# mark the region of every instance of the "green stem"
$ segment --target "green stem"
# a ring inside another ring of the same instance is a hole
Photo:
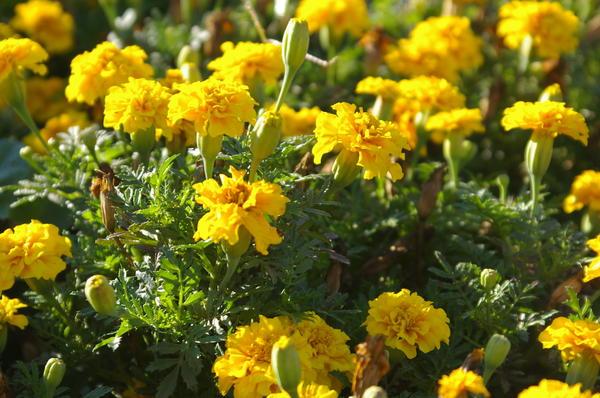
[[[256,157],[253,157],[250,165],[249,178],[249,182],[254,182],[256,178],[259,162]]]
[[[539,178],[532,174],[530,174],[530,179],[531,201],[531,216],[533,216],[537,207],[538,201],[539,203],[540,190],[540,186],[541,182]]]
[[[237,270],[241,257],[239,256],[233,256],[227,255],[227,267],[226,272],[221,282],[220,286],[220,290],[225,290],[230,280]]]
[[[287,94],[292,84],[295,73],[292,73],[288,67],[286,66],[283,80],[276,103],[274,113],[278,113],[283,103],[284,98]]]

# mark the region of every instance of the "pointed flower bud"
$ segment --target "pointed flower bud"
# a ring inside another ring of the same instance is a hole
[[[286,392],[292,397],[297,396],[297,388],[301,381],[301,365],[299,355],[297,351],[291,343],[290,338],[283,336],[273,345],[272,352],[271,363],[275,377],[280,388]]]
[[[496,270],[487,268],[481,271],[480,276],[480,284],[486,291],[490,291],[498,284],[501,279],[500,274]]]
[[[493,334],[489,340],[485,348],[484,365],[484,381],[487,382],[493,373],[506,359],[511,347],[511,343],[504,335],[498,334]]]
[[[308,51],[310,34],[307,21],[293,18],[289,21],[284,33],[282,43],[282,56],[285,67],[292,75],[295,74],[302,64]]]
[[[259,116],[256,124],[253,128],[250,148],[254,158],[259,162],[271,155],[274,151],[280,140],[282,129],[282,119],[280,114],[270,111],[266,111]]]
[[[548,101],[552,101],[563,102],[563,97],[560,85],[557,83],[548,86],[544,89],[539,98],[539,102]]]
[[[45,366],[43,374],[43,378],[48,394],[47,396],[51,397],[54,396],[54,392],[61,383],[65,374],[66,370],[66,365],[61,359],[53,357],[48,360]]]
[[[114,315],[116,311],[116,295],[112,285],[111,287],[108,280],[105,276],[99,275],[94,275],[86,280],[85,291],[85,295],[88,301],[97,313],[105,315]]]

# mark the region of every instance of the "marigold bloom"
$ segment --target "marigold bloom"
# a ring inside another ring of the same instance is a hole
[[[420,112],[429,113],[440,111],[447,111],[465,106],[465,98],[458,88],[445,79],[431,76],[420,76],[410,79],[401,80],[398,84],[402,99],[405,100],[415,101]]]
[[[563,361],[570,361],[574,359],[578,356],[585,353],[594,356],[600,363],[600,327],[599,323],[583,320],[572,321],[564,317],[559,317],[554,319],[550,326],[540,333],[538,339],[542,344],[545,349],[555,347],[560,350]]]
[[[183,119],[193,123],[197,132],[203,136],[208,135],[215,137],[223,135],[238,137],[244,132],[244,126],[246,122],[254,123],[256,118],[255,103],[248,91],[248,87],[233,81],[226,81],[210,78],[204,81],[186,84],[174,85],[179,92],[172,96],[168,108],[168,117],[171,124]]]
[[[458,80],[459,72],[476,68],[483,63],[483,57],[481,52],[482,40],[475,36],[470,27],[470,21],[467,17],[447,16],[441,17],[432,17],[417,24],[410,34],[408,39],[400,39],[396,46],[392,47],[385,57],[385,61],[392,71],[399,74],[411,76],[428,75],[446,78],[451,81]]]
[[[323,155],[339,148],[342,151],[346,151],[357,155],[358,159],[356,164],[364,168],[364,179],[370,179],[377,177],[384,178],[389,171],[394,181],[403,177],[403,172],[400,165],[396,163],[392,157],[404,158],[404,150],[408,149],[407,140],[401,133],[396,124],[379,120],[370,113],[361,110],[356,112],[356,105],[345,103],[337,103],[331,107],[336,111],[336,115],[321,111],[317,119],[315,133],[317,141],[312,150],[316,164],[320,164]]]
[[[425,129],[432,132],[432,140],[437,143],[441,143],[445,137],[451,134],[458,134],[467,137],[475,133],[481,133],[485,131],[482,121],[482,115],[480,109],[472,109],[462,108],[438,113],[428,118]]]
[[[11,22],[14,28],[25,33],[34,40],[42,44],[49,53],[62,53],[71,49],[73,45],[74,20],[70,14],[64,11],[60,2],[47,0],[29,0],[28,2],[15,5],[15,16]]]
[[[321,111],[318,107],[306,108],[302,108],[297,111],[287,105],[283,104],[280,109],[280,114],[282,118],[282,136],[287,137],[302,135],[308,135],[313,134],[316,124],[317,118]]]
[[[564,8],[559,2],[551,1],[513,1],[503,4],[499,11],[500,18],[497,29],[498,36],[502,37],[506,46],[513,49],[518,49],[526,36],[530,35],[533,40],[533,45],[540,57],[547,58],[559,58],[562,53],[569,53],[574,51],[578,44],[578,38],[579,20],[574,13]]]
[[[400,86],[397,81],[392,80],[379,77],[366,77],[359,82],[356,87],[356,93],[361,94],[370,94],[376,96],[381,96],[383,99],[393,101],[401,95],[401,91]]]
[[[156,81],[144,79],[130,79],[128,82],[120,86],[114,86],[109,89],[109,92],[105,99],[104,120],[104,126],[116,129],[121,129],[125,132],[132,134],[137,132],[146,130],[152,127],[163,128],[167,128],[167,113],[170,94],[169,89]]]
[[[48,53],[38,43],[26,38],[20,39],[10,38],[0,41],[0,82],[4,81],[12,72],[19,74],[25,69],[29,69],[35,73],[43,75],[47,72],[47,67],[41,63],[48,59]]]
[[[193,186],[197,193],[196,201],[209,211],[198,221],[198,230],[194,236],[194,240],[211,239],[216,242],[224,240],[233,246],[239,241],[238,231],[243,226],[254,238],[257,250],[264,255],[268,254],[268,246],[281,243],[282,239],[275,228],[270,225],[265,216],[277,218],[285,213],[286,204],[290,200],[282,194],[281,186],[263,181],[248,183],[244,181],[245,172],[230,167],[229,171],[232,177],[220,174],[221,185],[213,179],[209,179]]]
[[[554,380],[543,379],[538,385],[529,387],[521,392],[518,396],[518,398],[600,398],[600,394],[594,394],[590,391],[581,391],[581,384],[569,385],[560,381]]]
[[[82,128],[88,126],[90,123],[86,113],[75,111],[68,111],[57,116],[50,118],[45,125],[40,131],[41,136],[47,141],[52,138],[56,137],[60,133],[67,132],[70,127],[76,126]],[[46,149],[40,142],[38,138],[35,134],[31,133],[23,139],[24,143],[32,148],[36,152],[42,154],[46,154]]]
[[[482,377],[474,372],[459,368],[454,370],[449,374],[442,377],[438,382],[438,398],[467,398],[470,393],[490,398],[490,394],[485,385]]]
[[[600,234],[596,238],[588,240],[587,246],[596,253],[596,257],[592,260],[588,266],[584,267],[584,273],[583,282],[588,282],[595,279],[600,278]]]
[[[401,350],[410,360],[417,355],[417,348],[424,353],[430,352],[435,348],[439,348],[442,342],[449,343],[450,331],[448,324],[449,320],[444,310],[433,307],[432,302],[426,301],[416,293],[412,293],[407,289],[403,289],[397,293],[386,292],[373,300],[369,301],[369,310],[366,322],[367,330],[370,335],[382,335],[386,337],[386,345]]]
[[[328,386],[324,385],[320,385],[315,383],[308,383],[303,381],[299,385],[297,389],[298,394],[298,398],[337,398],[338,394],[335,390],[331,390]],[[285,392],[278,392],[280,393],[269,394],[266,398],[290,398],[289,394]]]
[[[71,256],[71,241],[66,237],[61,236],[57,227],[50,224],[43,224],[38,221],[34,220],[27,224],[18,225],[14,229],[8,229],[0,234],[0,290],[5,290],[13,286],[15,277],[54,280],[57,274],[67,267],[61,256]]]
[[[282,73],[284,69],[281,52],[281,47],[271,43],[238,42],[234,45],[232,42],[226,42],[221,45],[222,56],[213,60],[208,64],[207,69],[215,71],[213,77],[220,79],[230,79],[250,86],[256,79],[260,79],[266,83],[271,84],[275,83]]]
[[[583,116],[571,108],[566,107],[564,103],[552,101],[534,102],[536,103],[519,101],[509,108],[505,109],[501,123],[506,130],[517,129],[531,129],[533,132],[532,139],[542,136],[549,136],[553,138],[560,134],[566,135],[586,145],[588,141],[588,135],[589,131]]]
[[[71,72],[68,85],[65,91],[68,100],[93,105],[95,101],[104,97],[112,86],[116,86],[125,83],[131,78],[150,78],[153,74],[152,67],[145,63],[147,56],[143,49],[137,46],[129,46],[122,49],[117,48],[113,42],[102,42],[93,49],[78,55],[71,61]]]
[[[563,208],[566,213],[570,213],[579,210],[588,205],[591,211],[600,212],[600,172],[592,170],[586,170],[576,177],[571,187],[570,194],[565,199],[563,203]]]
[[[55,77],[43,78],[35,76],[27,79],[25,87],[26,91],[26,105],[32,116],[35,120],[41,123],[45,123],[49,119],[65,111],[68,107],[68,103],[64,95],[64,91],[66,86],[66,82],[63,78]]]
[[[1,295],[0,302],[0,328],[4,328],[8,324],[15,326],[23,330],[28,324],[28,320],[25,315],[17,314],[18,310],[25,307],[26,309],[27,305],[23,303],[18,299],[11,299],[4,295]]]
[[[362,34],[369,27],[369,19],[367,5],[365,0],[302,0],[297,8],[296,13],[297,18],[308,22],[310,32],[314,32],[324,27],[328,27],[335,35],[340,36],[347,32],[355,36]]]

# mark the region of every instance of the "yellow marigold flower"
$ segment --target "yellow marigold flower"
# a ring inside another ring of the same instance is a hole
[[[571,187],[570,194],[565,199],[563,203],[563,208],[566,213],[571,213],[587,206],[593,211],[600,212],[600,172],[592,170],[587,170],[576,177]]]
[[[0,299],[0,327],[4,327],[8,324],[15,326],[23,330],[28,324],[28,320],[25,315],[17,314],[18,310],[25,307],[26,309],[27,305],[23,303],[18,299],[11,299],[4,295],[2,295]]]
[[[13,72],[20,74],[23,69],[28,69],[38,74],[45,74],[48,69],[41,63],[48,59],[48,54],[38,43],[26,38],[20,39],[11,38],[0,41],[0,83]]]
[[[234,45],[232,42],[226,42],[221,45],[222,56],[211,61],[207,66],[208,69],[215,71],[213,77],[220,79],[227,79],[232,80],[249,85],[253,83],[256,79],[260,79],[266,83],[271,84],[275,83],[282,73],[284,69],[281,52],[281,47],[271,43],[240,42]]]
[[[104,97],[112,86],[116,86],[127,82],[129,78],[150,78],[153,74],[152,67],[145,63],[147,56],[143,49],[137,46],[129,46],[122,49],[117,48],[113,42],[102,42],[91,51],[87,51],[76,56],[71,63],[71,73],[65,93],[68,100],[93,105],[95,101]]]
[[[400,39],[396,46],[392,47],[385,56],[385,60],[390,69],[396,73],[410,76],[429,75],[446,78],[451,81],[457,80],[461,71],[475,69],[483,63],[483,57],[481,52],[482,42],[471,30],[469,18],[464,17],[448,16],[432,17],[417,24],[410,34],[408,39]]]
[[[128,82],[120,86],[114,86],[109,89],[109,92],[105,99],[104,120],[104,126],[116,129],[121,129],[125,132],[132,134],[137,132],[146,130],[152,127],[163,128],[167,128],[167,113],[170,94],[168,88],[156,81],[144,79],[130,79]]]
[[[26,80],[26,105],[32,116],[35,120],[41,123],[45,122],[50,118],[59,114],[64,111],[69,106],[64,94],[66,83],[64,79],[57,77],[42,78],[40,77],[31,77]]]
[[[71,49],[73,45],[74,20],[70,14],[64,11],[60,2],[47,0],[29,0],[28,2],[17,4],[15,8],[15,16],[12,20],[11,23],[15,29],[25,32],[28,36],[42,44],[50,53],[62,53]]]
[[[448,324],[449,320],[444,310],[433,307],[432,303],[425,300],[416,293],[412,293],[406,288],[397,293],[386,292],[373,300],[369,301],[369,310],[366,322],[367,330],[370,335],[382,335],[386,337],[386,345],[401,350],[410,360],[416,356],[418,347],[424,353],[430,352],[435,348],[439,348],[442,342],[449,343],[450,331]]]
[[[467,137],[475,133],[481,133],[485,131],[482,121],[482,115],[480,109],[473,109],[462,108],[438,113],[428,118],[426,125],[426,130],[431,131],[432,135],[431,137],[434,142],[441,143],[447,135],[458,134]]]
[[[306,108],[302,108],[297,111],[287,105],[283,104],[280,109],[280,114],[282,118],[282,133],[284,137],[288,137],[302,135],[308,135],[313,134],[316,124],[317,118],[321,111],[318,107]]]
[[[552,324],[539,334],[538,339],[546,350],[555,346],[560,350],[563,361],[570,361],[574,359],[578,356],[585,353],[594,356],[600,363],[600,327],[599,323],[583,320],[572,321],[564,317],[558,317],[553,320]]]
[[[590,391],[581,391],[581,384],[569,385],[560,381],[554,380],[543,379],[538,385],[530,387],[522,391],[518,396],[518,398],[600,398],[600,394],[594,394]]]
[[[8,24],[4,23],[0,23],[0,40],[3,40],[9,38],[17,37],[17,36],[13,30]]]
[[[171,89],[176,84],[185,83],[186,81],[181,70],[179,69],[168,69],[165,74],[164,78],[160,80],[161,84]]]
[[[277,218],[285,213],[286,204],[290,200],[282,194],[281,186],[263,181],[248,183],[244,181],[245,172],[230,167],[231,178],[221,173],[221,186],[213,179],[206,180],[193,186],[197,193],[196,201],[209,211],[199,220],[197,233],[193,236],[195,240],[206,239],[211,239],[216,242],[224,240],[234,246],[239,240],[238,234],[240,227],[244,227],[254,238],[257,250],[264,255],[268,254],[268,246],[281,243],[282,239],[275,228],[270,225],[266,217]]]
[[[298,394],[298,398],[338,398],[338,393],[334,390],[329,389],[329,387],[325,385],[321,385],[314,383],[308,383],[303,381],[299,385],[297,389]],[[289,394],[285,392],[281,392],[277,393],[269,394],[266,398],[290,398]]]
[[[254,123],[256,118],[255,103],[248,91],[248,87],[233,81],[226,81],[210,78],[204,81],[186,84],[175,85],[175,88],[180,91],[172,96],[168,108],[168,116],[171,123],[175,123],[182,119],[193,123],[197,132],[204,136],[209,135],[213,137],[224,135],[239,137],[244,131],[244,126],[246,122]]]
[[[583,282],[588,282],[595,279],[600,278],[600,234],[596,238],[588,240],[587,246],[596,253],[596,257],[592,260],[588,266],[584,267],[584,273]]]
[[[71,127],[76,126],[82,128],[88,126],[90,123],[87,115],[83,112],[73,111],[69,111],[49,119],[40,131],[41,136],[47,141],[52,138],[56,137],[59,133],[66,132]],[[40,142],[38,138],[35,134],[31,133],[24,138],[23,141],[26,145],[30,146],[35,152],[42,154],[46,154],[46,149]]]
[[[587,145],[589,131],[584,118],[580,113],[571,108],[566,107],[564,103],[552,101],[534,102],[536,103],[519,101],[509,108],[505,109],[501,123],[506,130],[517,129],[529,129],[533,131],[532,139],[541,136],[549,136],[554,138],[559,134],[566,135]]]
[[[334,35],[340,36],[347,32],[355,36],[360,36],[369,26],[369,19],[367,5],[365,0],[302,0],[297,8],[296,13],[297,18],[308,22],[310,32],[314,32],[319,30],[324,27],[328,27]]]
[[[525,37],[529,35],[533,40],[533,45],[540,57],[547,58],[559,58],[562,53],[569,53],[574,51],[578,44],[578,38],[579,20],[574,13],[564,8],[559,2],[549,1],[510,1],[502,6],[499,11],[500,18],[497,29],[498,36],[502,37],[506,46],[513,49],[519,48]]]
[[[392,80],[379,77],[366,77],[359,82],[356,87],[356,93],[361,94],[370,94],[376,96],[380,96],[384,99],[393,101],[401,95],[401,91],[400,86],[397,81]]]
[[[482,377],[474,372],[459,368],[454,370],[449,374],[442,377],[438,382],[438,398],[466,398],[470,393],[489,398],[491,396],[485,385]]]
[[[66,237],[61,236],[57,227],[50,224],[43,224],[33,219],[29,224],[22,224],[12,229],[8,229],[0,234],[0,290],[5,290],[13,286],[15,277],[54,280],[57,274],[67,267],[61,256],[71,256],[71,241]]]
[[[321,112],[317,118],[315,133],[317,141],[312,150],[316,164],[320,164],[323,155],[337,149],[355,154],[358,158],[356,164],[364,168],[364,179],[371,179],[375,177],[384,178],[389,171],[393,181],[403,178],[403,172],[399,164],[394,161],[393,157],[404,159],[403,150],[408,149],[407,140],[401,133],[396,124],[379,120],[369,112],[360,111],[356,112],[356,106],[348,103],[337,103],[331,107],[336,111],[336,115],[325,112]]]
[[[411,100],[416,102],[418,106],[418,110],[425,113],[430,113],[440,111],[446,111],[464,107],[465,103],[465,98],[458,88],[445,79],[431,76],[421,76],[410,79],[401,80],[398,84],[403,100]]]

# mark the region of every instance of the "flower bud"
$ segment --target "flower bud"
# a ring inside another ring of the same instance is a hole
[[[332,168],[334,179],[334,185],[339,189],[343,188],[351,184],[354,180],[359,172],[359,168],[357,165],[358,157],[358,153],[342,150],[337,156]]]
[[[270,111],[266,111],[260,115],[252,131],[250,148],[254,158],[254,160],[259,162],[271,155],[277,146],[280,140],[282,129],[282,119],[280,114]]]
[[[299,356],[297,351],[291,343],[290,338],[283,336],[272,346],[271,364],[275,377],[280,388],[292,396],[297,396],[297,388],[301,381],[301,366]]]
[[[387,398],[388,396],[385,390],[382,388],[378,386],[371,386],[364,391],[362,395],[362,398]]]
[[[304,60],[308,51],[310,32],[309,34],[308,24],[305,20],[301,20],[293,17],[288,23],[282,39],[282,56],[285,67],[292,75],[296,73],[304,61]]]
[[[487,382],[493,373],[506,359],[511,347],[511,343],[504,335],[498,334],[493,334],[489,340],[485,348],[484,361],[484,381]]]
[[[46,364],[44,369],[43,376],[44,383],[49,396],[51,397],[56,389],[61,383],[65,374],[66,370],[66,366],[64,362],[60,359],[55,357],[49,359]]]
[[[550,101],[554,101],[563,102],[563,97],[562,92],[559,84],[557,82],[546,87],[541,94],[539,98],[539,102]]]
[[[190,45],[184,45],[181,49],[177,57],[176,65],[179,68],[186,64],[190,64],[198,65],[200,61],[199,52],[191,47]]]
[[[490,291],[499,283],[501,279],[501,275],[497,271],[493,269],[486,268],[481,271],[480,276],[480,283],[482,287],[483,287],[485,291]]]
[[[112,285],[111,287],[108,280],[105,276],[99,275],[94,275],[87,279],[85,287],[85,295],[88,301],[97,313],[110,316],[115,314],[116,310],[116,295]]]
[[[191,63],[183,63],[185,64],[181,65],[179,69],[181,70],[182,75],[186,82],[190,82],[191,83],[196,82],[201,80],[201,74],[198,68],[197,64]]]
[[[554,138],[542,135],[536,135],[534,132],[526,147],[526,151],[525,156],[526,166],[531,178],[536,179],[539,184],[546,173],[550,164],[552,158]]]

